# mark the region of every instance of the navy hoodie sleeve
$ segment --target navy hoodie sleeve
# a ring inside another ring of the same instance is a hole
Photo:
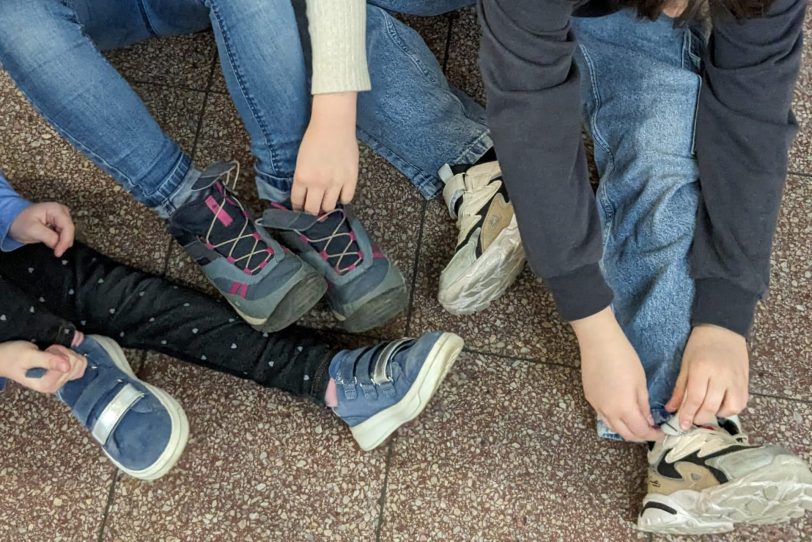
[[[793,90],[801,65],[803,22],[807,0],[777,0],[762,17],[739,22],[729,15],[714,17],[714,28],[704,62],[703,82],[697,120],[697,156],[700,170],[701,196],[696,235],[692,251],[692,272],[696,286],[692,322],[717,324],[746,336],[751,326],[756,302],[765,294],[768,286],[771,247],[788,167],[788,153],[796,132],[796,124],[791,112]]]
[[[570,27],[571,15],[577,3],[563,0],[480,0],[479,7],[483,33],[480,60],[488,98],[488,118],[506,184],[513,203],[531,269],[545,280],[553,294],[562,317],[568,321],[590,316],[611,304],[612,294],[599,268],[602,251],[600,223],[594,195],[589,182],[582,136],[579,74],[573,58],[576,43]]]

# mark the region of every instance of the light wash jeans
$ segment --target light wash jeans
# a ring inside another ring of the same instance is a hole
[[[290,189],[299,146],[309,119],[309,79],[292,0],[1,0],[0,5],[0,61],[35,107],[60,133],[116,179],[133,196],[165,217],[171,214],[192,181],[191,158],[163,132],[134,91],[98,51],[122,47],[156,36],[187,34],[213,28],[228,89],[250,136],[260,194],[282,200]],[[493,146],[479,105],[448,86],[439,64],[418,34],[394,18],[384,7],[407,8],[441,4],[430,0],[378,0],[368,8],[369,62],[374,91],[362,94],[359,100],[359,137],[409,177],[425,197],[432,197],[443,187],[437,173],[445,163],[473,163]]]
[[[658,423],[668,416],[663,407],[669,401],[680,369],[682,353],[690,331],[690,313],[694,288],[689,272],[688,254],[693,239],[699,194],[698,169],[694,154],[695,117],[700,86],[700,58],[705,41],[698,30],[673,27],[673,21],[665,16],[654,22],[638,18],[627,9],[607,17],[574,19],[573,28],[579,47],[576,62],[582,78],[583,115],[595,146],[595,160],[601,177],[597,197],[604,238],[603,272],[615,294],[614,310],[621,325],[642,360],[647,376],[652,412]],[[599,422],[598,433],[608,438],[621,438]]]

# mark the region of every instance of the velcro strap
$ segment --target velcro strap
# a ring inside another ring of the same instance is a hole
[[[445,186],[443,190],[443,197],[452,218],[456,219],[455,205],[458,199],[465,189],[465,173],[452,176],[445,181]]]
[[[121,389],[105,407],[94,424],[92,431],[92,435],[98,443],[104,446],[112,433],[129,410],[139,401],[144,397],[144,393],[138,390],[129,383]]]
[[[116,375],[108,373],[99,373],[92,382],[85,387],[78,399],[72,407],[73,414],[83,425],[88,426],[91,415],[101,398],[110,396],[116,388],[121,387],[126,381],[119,379]],[[70,381],[66,386],[71,385]]]
[[[262,225],[271,229],[305,231],[314,225],[318,221],[318,217],[305,213],[298,212],[285,209],[270,208],[265,211],[262,216]]]
[[[403,339],[387,344],[377,357],[372,375],[372,382],[379,385],[391,380],[388,373],[388,367],[390,361],[396,353],[403,349],[407,343],[412,343],[411,339]]]

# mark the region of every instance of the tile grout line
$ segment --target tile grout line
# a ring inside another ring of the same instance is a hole
[[[204,96],[195,132],[190,155],[193,163],[197,150],[201,131],[208,106],[214,79],[215,70],[217,65],[217,54],[213,52],[206,87],[202,92],[204,92]],[[169,264],[173,253],[174,243],[172,239],[169,239],[165,259],[161,276],[165,278],[169,270]],[[195,91],[200,92],[200,90]]]
[[[113,479],[111,483],[101,522],[97,539],[97,542],[102,542],[106,528],[110,510],[111,510],[115,500],[115,491],[119,477],[119,473],[118,469],[115,469]]]
[[[796,171],[788,171],[787,175],[790,176],[799,176],[807,178],[812,178],[812,173],[808,173]]]
[[[384,480],[379,501],[380,503],[378,520],[375,531],[375,542],[380,542],[384,520],[385,508],[390,470],[391,461],[393,453],[394,443],[397,437],[391,439],[388,445],[385,466]]]
[[[412,271],[411,288],[410,287],[408,309],[406,321],[405,332],[407,336],[411,336],[411,329],[413,314],[415,294],[419,269],[420,256],[422,251],[422,244],[428,205],[428,201],[423,201],[422,204],[421,218],[416,246]]]

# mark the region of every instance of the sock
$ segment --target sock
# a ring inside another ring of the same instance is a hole
[[[324,399],[325,403],[328,408],[336,408],[338,405],[337,389],[337,385],[335,380],[331,378],[328,384]]]

